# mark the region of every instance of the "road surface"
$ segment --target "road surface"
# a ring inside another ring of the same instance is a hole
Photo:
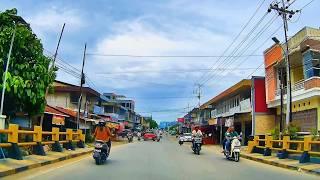
[[[70,180],[94,179],[97,180],[101,179],[122,180],[193,180],[232,179],[239,180],[243,179],[276,180],[296,179],[295,180],[319,179],[319,176],[312,175],[290,170],[280,168],[244,159],[241,159],[239,163],[226,160],[217,150],[212,147],[208,148],[204,147],[200,156],[192,153],[189,145],[179,146],[177,142],[165,138],[160,142],[147,141],[135,142],[130,144],[114,147],[112,150],[110,158],[105,165],[96,166],[90,155],[82,156],[82,157],[50,165],[16,174],[4,179],[22,179],[45,180],[55,180],[59,179]]]

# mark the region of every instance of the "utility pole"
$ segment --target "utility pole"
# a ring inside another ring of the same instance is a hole
[[[86,45],[87,47],[86,42],[84,48],[83,60],[81,73],[80,88],[80,94],[78,102],[78,106],[77,121],[77,129],[81,128],[80,127],[80,112],[81,108],[82,96],[82,92],[83,84],[85,84],[85,79],[84,72],[83,74],[84,69],[86,54]]]
[[[277,11],[278,14],[282,16],[284,30],[285,40],[285,51],[284,49],[285,56],[287,76],[287,100],[286,119],[286,126],[290,125],[289,124],[292,120],[292,101],[291,82],[291,68],[289,56],[288,34],[288,28],[287,17],[291,18],[296,12],[300,12],[298,11],[288,10],[289,6],[290,5],[286,5],[284,0],[280,0],[282,1],[280,2],[277,1],[271,4],[268,10],[268,12],[271,12],[273,10]],[[281,4],[281,7],[279,7],[279,4]],[[288,2],[291,0],[287,0]]]
[[[200,113],[201,99],[201,84],[196,84],[197,88],[194,93],[197,95],[198,101],[198,114],[197,112],[198,115],[197,120],[199,124],[200,122]]]
[[[55,66],[55,62],[57,57],[58,52],[61,40],[64,30],[65,26],[65,23],[64,23],[61,31],[60,34],[58,42],[56,48],[53,59],[51,67],[49,65],[48,70],[48,71],[53,70]],[[42,128],[44,116],[44,113],[43,113],[40,118],[40,125]],[[45,99],[46,99],[49,91],[49,87],[47,87],[46,90],[45,95]],[[47,104],[46,100],[45,102]]]
[[[284,81],[284,69],[282,66],[280,69],[279,75],[280,73],[280,132],[282,132],[283,128],[283,93],[284,95],[283,91],[284,85],[283,87]]]

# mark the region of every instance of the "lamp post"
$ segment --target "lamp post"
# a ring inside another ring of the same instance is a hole
[[[6,69],[5,69],[3,82],[2,85],[1,103],[0,110],[0,129],[4,129],[5,127],[5,121],[6,117],[3,113],[3,109],[4,99],[6,84],[7,78],[7,74],[10,62],[10,60],[12,52],[13,45],[15,38],[17,27],[18,22],[20,24],[27,25],[28,28],[29,26],[27,22],[26,24],[26,22],[22,17],[14,15],[15,14],[8,14],[13,17],[14,21],[14,29],[13,34],[11,40],[9,51],[7,57]]]
[[[276,44],[280,45],[281,48],[284,53],[285,53],[285,57],[287,78],[287,97],[286,102],[287,100],[286,107],[286,126],[288,126],[291,120],[291,112],[292,114],[291,107],[291,83],[290,66],[289,58],[288,45],[288,41],[286,41],[286,51],[280,44],[280,41],[275,37],[272,38],[272,39]],[[280,74],[283,75],[283,73]],[[282,92],[282,89],[281,90]],[[281,115],[282,117],[282,114]]]

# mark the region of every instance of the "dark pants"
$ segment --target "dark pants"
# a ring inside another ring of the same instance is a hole
[[[110,154],[111,146],[111,140],[108,140],[110,141],[106,142],[107,146],[108,144],[109,150],[108,154]]]
[[[223,150],[227,150],[225,149],[226,147],[228,151],[230,151],[231,145],[231,140],[227,140],[226,137],[223,141]]]

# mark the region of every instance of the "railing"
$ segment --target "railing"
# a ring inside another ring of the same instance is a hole
[[[300,80],[295,83],[294,84],[292,88],[292,91],[297,91],[303,89],[304,89],[304,82],[305,82],[303,78],[302,80]]]
[[[265,136],[265,139],[260,139],[259,136],[255,136],[253,140],[254,141],[249,141],[248,145],[248,149],[249,153],[251,153],[255,152],[255,148],[262,149],[264,149],[264,155],[266,156],[270,156],[271,154],[271,150],[277,150],[282,152],[286,155],[283,157],[287,157],[287,152],[302,154],[302,153],[305,155],[300,158],[300,162],[309,162],[305,160],[307,159],[301,159],[301,158],[310,157],[310,155],[320,155],[320,150],[312,150],[312,145],[320,145],[320,141],[314,141],[311,136],[304,136],[304,140],[290,140],[290,136],[285,136],[280,140],[274,140],[272,136],[268,135],[269,136]],[[296,148],[292,148],[293,143],[294,145],[295,143]],[[277,143],[278,147],[274,147],[275,145]]]
[[[42,131],[42,126],[34,126],[33,131],[19,130],[19,126],[16,124],[9,124],[8,129],[0,129],[0,134],[7,134],[8,138],[7,139],[7,143],[0,143],[0,148],[9,148],[9,157],[15,159],[22,160],[22,156],[20,151],[19,146],[35,146],[34,150],[34,154],[41,155],[46,155],[43,148],[43,145],[52,144],[52,151],[62,152],[62,148],[60,144],[64,144],[65,148],[74,150],[74,147],[72,143],[76,142],[78,147],[83,148],[84,146],[85,136],[81,130],[74,131],[71,129],[67,129],[66,132],[59,132],[59,128],[53,127],[52,132],[46,131]],[[23,134],[28,135],[32,135],[33,137],[31,142],[19,142],[19,135]],[[42,135],[51,136],[51,141],[44,141]],[[65,135],[65,140],[60,137]]]
[[[302,89],[305,89],[305,80],[303,79],[301,80],[300,80],[296,82],[292,85],[292,91],[295,92],[293,91],[298,91]],[[279,88],[275,90],[275,92],[276,96],[280,96],[280,94],[281,92]],[[287,89],[285,86],[283,89],[283,94],[287,94]]]

